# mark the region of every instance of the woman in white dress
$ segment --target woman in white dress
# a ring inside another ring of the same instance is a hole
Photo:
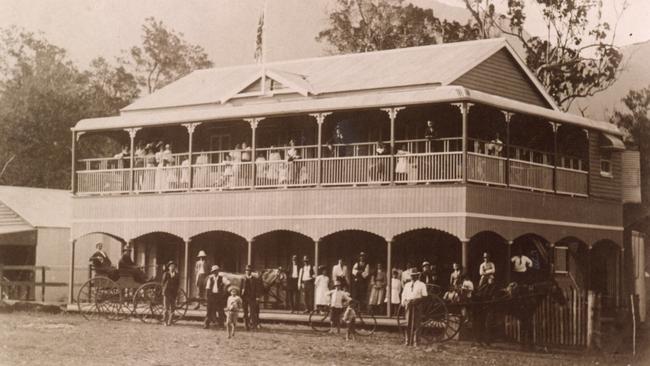
[[[405,176],[407,172],[407,157],[403,156],[408,154],[408,152],[404,146],[405,145],[401,145],[398,149],[396,153],[397,159],[397,163],[395,167],[395,171],[397,180],[404,180]]]
[[[314,283],[315,289],[315,304],[317,309],[322,311],[326,307],[329,305],[328,293],[329,289],[329,279],[326,274],[326,266],[319,266],[319,274],[316,278]]]

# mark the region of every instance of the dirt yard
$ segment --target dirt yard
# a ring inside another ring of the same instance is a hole
[[[547,353],[524,353],[505,345],[498,345],[489,349],[473,347],[467,343],[449,343],[436,349],[421,347],[416,349],[403,347],[397,334],[380,332],[369,338],[357,337],[357,341],[345,341],[343,335],[319,335],[305,326],[273,324],[258,332],[245,332],[241,328],[234,339],[227,339],[224,330],[203,330],[199,322],[185,322],[169,327],[142,323],[137,320],[109,321],[87,321],[78,315],[68,314],[53,315],[16,312],[11,314],[0,314],[0,365],[159,365],[283,365],[405,365],[432,364],[448,366],[461,365],[650,365],[650,357],[632,362],[631,356],[607,356],[576,353],[551,354]]]

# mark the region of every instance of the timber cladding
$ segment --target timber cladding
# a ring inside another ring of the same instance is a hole
[[[589,134],[589,162],[590,196],[622,202],[622,154],[617,151],[613,151],[609,152],[600,146],[600,133],[593,131]],[[601,163],[603,159],[609,157],[612,172],[611,176],[601,174]]]
[[[539,106],[549,108],[549,104],[531,82],[528,77],[521,69],[511,55],[504,49],[502,49],[450,84],[462,86],[467,88],[480,91]]]

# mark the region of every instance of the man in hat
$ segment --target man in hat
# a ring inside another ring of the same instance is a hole
[[[488,279],[490,278],[494,279],[495,277],[496,268],[493,262],[491,262],[489,253],[485,252],[483,254],[483,263],[480,264],[479,271],[480,279],[479,284],[479,288],[486,284]]]
[[[208,329],[211,323],[216,323],[222,327],[225,320],[225,314],[224,309],[226,300],[228,295],[226,292],[226,286],[230,283],[229,280],[220,274],[220,267],[217,265],[212,265],[210,274],[207,278],[205,287],[206,291],[206,300],[207,304],[206,317],[204,323],[204,328]]]
[[[329,291],[328,291],[327,295],[330,299],[330,333],[334,333],[335,328],[337,333],[340,333],[340,319],[343,312],[345,306],[348,302],[352,300],[348,293],[342,289],[342,282],[338,279],[334,281],[334,289]]]
[[[420,273],[416,268],[412,268],[410,273],[411,275],[411,281],[404,286],[402,293],[402,304],[406,309],[405,318],[406,316],[407,324],[405,338],[405,345],[410,346],[417,346],[417,330],[421,321],[422,306],[423,302],[422,299],[428,296],[426,285],[421,281],[419,279]]]
[[[141,283],[146,282],[146,275],[139,266],[136,265],[131,258],[132,248],[130,244],[127,244],[124,248],[118,266],[119,270],[125,271],[130,273],[135,281]]]
[[[180,286],[180,276],[176,268],[176,263],[170,260],[167,264],[167,269],[163,275],[161,286],[162,287],[164,311],[163,321],[166,327],[172,325],[172,319],[175,309],[176,300]]]
[[[292,255],[290,264],[287,268],[287,291],[286,296],[288,305],[292,314],[298,309],[299,303],[298,299],[299,297],[298,287],[300,267],[297,260],[297,255]]]
[[[261,294],[259,279],[252,274],[252,267],[250,264],[246,266],[244,279],[242,282],[242,290],[241,295],[243,302],[244,322],[246,330],[253,329],[257,329],[259,322],[259,307],[257,299]]]
[[[367,292],[369,285],[370,267],[366,260],[366,254],[362,251],[359,255],[359,259],[353,266],[351,274],[352,274],[351,294],[352,298],[358,300],[363,310],[368,299]]]
[[[197,260],[195,264],[195,284],[197,288],[198,296],[200,299],[204,298],[205,284],[209,271],[209,267],[206,258],[207,256],[205,250],[200,250],[197,256]],[[198,309],[200,306],[199,302],[194,309]]]
[[[299,272],[299,279],[298,284],[299,290],[302,290],[302,292],[306,309],[305,308],[305,313],[309,313],[313,310],[314,298],[314,286],[315,272],[312,264],[311,266],[308,256],[303,256],[303,265]]]
[[[433,273],[432,267],[429,261],[424,261],[422,264],[422,272],[419,279],[427,285],[432,285],[436,284],[437,277],[434,272]]]

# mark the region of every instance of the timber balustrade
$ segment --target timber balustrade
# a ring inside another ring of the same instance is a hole
[[[77,164],[78,194],[92,194],[156,193],[194,190],[261,189],[318,186],[342,186],[376,184],[408,184],[458,182],[463,178],[462,142],[460,138],[396,140],[394,155],[382,155],[377,152],[378,142],[323,145],[319,161],[318,145],[272,147],[231,151],[205,151],[189,153],[172,154],[167,166],[153,166],[144,158],[135,158],[133,170],[129,168],[128,159],[109,158],[79,160]],[[581,159],[568,156],[555,157],[552,153],[511,145],[508,152],[501,141],[487,141],[468,138],[467,180],[476,183],[551,192],[581,196],[586,196],[588,191],[587,167]],[[388,152],[390,142],[383,142]]]

